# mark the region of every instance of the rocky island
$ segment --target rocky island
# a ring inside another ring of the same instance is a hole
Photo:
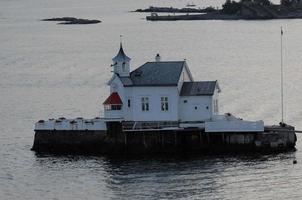
[[[95,20],[83,19],[71,17],[62,17],[58,18],[54,18],[44,19],[41,21],[54,21],[61,22],[57,24],[60,24],[66,25],[77,24],[93,24],[102,22],[99,20]]]
[[[215,9],[211,7],[210,11],[202,10],[205,12],[198,14],[188,14],[192,12],[188,12],[184,15],[159,15],[155,12],[152,12],[151,15],[146,17],[147,20],[156,21],[163,21],[186,20],[241,20],[239,19],[248,20],[257,20],[280,19],[298,19],[302,18],[302,0],[281,0],[279,4],[275,4],[268,0],[244,0],[236,1],[226,0],[221,9]]]

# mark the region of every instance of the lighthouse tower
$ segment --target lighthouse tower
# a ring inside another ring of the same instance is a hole
[[[116,74],[121,77],[129,77],[130,75],[130,62],[131,58],[128,57],[124,52],[122,45],[122,43],[120,43],[120,48],[118,54],[113,58],[112,59],[113,63],[112,65],[114,74]]]

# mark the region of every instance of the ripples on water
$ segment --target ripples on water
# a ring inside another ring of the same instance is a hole
[[[33,140],[33,125],[36,120],[60,117],[94,117],[98,115],[108,91],[105,83],[110,77],[111,59],[117,51],[120,33],[124,35],[124,47],[127,53],[132,59],[132,70],[146,61],[153,60],[158,51],[164,60],[181,60],[185,57],[196,80],[218,80],[222,89],[221,98],[221,112],[231,112],[246,119],[263,119],[268,123],[277,123],[280,117],[279,88],[279,36],[280,26],[284,26],[285,66],[285,101],[286,121],[302,129],[302,87],[300,83],[302,72],[301,64],[302,36],[301,20],[245,21],[197,21],[175,22],[147,22],[143,19],[145,14],[131,13],[127,11],[152,5],[173,6],[181,7],[187,4],[188,0],[126,0],[115,0],[111,1],[99,0],[54,0],[50,1],[30,0],[2,0],[0,4],[0,178],[0,199],[122,199],[299,199],[302,195],[301,186],[302,172],[301,168],[302,156],[299,150],[302,146],[299,135],[297,147],[299,151],[273,155],[249,155],[209,156],[189,158],[134,158],[128,159],[99,157],[38,155],[30,151]],[[97,25],[77,26],[59,26],[54,23],[38,21],[42,18],[72,16],[83,18],[101,19],[103,22]],[[215,0],[197,1],[193,3],[204,5],[220,5],[223,0]],[[299,163],[295,165],[291,164],[295,158]]]
[[[19,178],[19,186],[25,181],[27,190],[31,190],[31,194],[26,193],[24,197],[38,196],[50,198],[65,199],[96,199],[100,198],[121,199],[221,199],[294,199],[300,196],[300,191],[296,189],[302,185],[298,180],[302,177],[296,173],[299,171],[299,165],[293,165],[292,161],[295,157],[295,153],[284,153],[286,154],[271,155],[209,156],[200,157],[156,158],[149,157],[145,158],[119,158],[68,156],[57,157],[51,156],[37,156],[30,167],[36,175],[28,177],[25,169],[24,180]],[[7,182],[14,182],[12,177],[7,177]],[[12,197],[18,197],[17,195],[12,193]]]

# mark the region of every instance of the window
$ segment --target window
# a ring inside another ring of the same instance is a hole
[[[147,97],[142,97],[141,100],[142,111],[149,111],[149,98]]]
[[[217,113],[218,113],[218,99],[215,99],[214,102],[214,112]]]
[[[121,110],[121,107],[123,106],[119,105],[111,105],[111,110]]]
[[[111,110],[111,106],[109,105],[104,105],[105,110]]]
[[[123,62],[122,65],[122,71],[125,72],[125,62]]]
[[[129,98],[128,100],[128,106],[130,109],[131,106],[131,102]]]
[[[123,105],[106,105],[104,106],[105,110],[121,110],[122,106]]]
[[[161,97],[161,111],[168,111],[169,107],[168,106],[168,97]]]

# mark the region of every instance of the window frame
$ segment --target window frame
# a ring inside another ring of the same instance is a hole
[[[132,107],[131,106],[131,100],[132,99],[128,98],[127,103],[128,108]]]
[[[122,64],[122,72],[125,72],[126,70],[126,63],[124,61]]]
[[[122,105],[120,104],[108,104],[104,105],[104,110],[107,111],[117,111],[122,110]]]
[[[160,99],[160,108],[162,112],[168,112],[169,110],[169,100],[168,96],[161,96]]]
[[[111,110],[116,110],[114,111],[118,110],[122,110],[122,105],[116,104],[112,104],[111,106]]]
[[[146,112],[150,111],[149,97],[144,96],[142,97],[141,98],[141,110],[142,112]]]

